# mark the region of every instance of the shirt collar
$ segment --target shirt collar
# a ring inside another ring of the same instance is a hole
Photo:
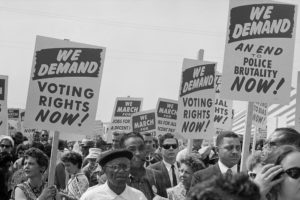
[[[166,163],[164,159],[163,162],[165,165],[168,171],[172,169],[171,168],[172,165],[168,163],[167,162]],[[176,161],[173,165],[174,165],[175,169],[177,169],[177,166]]]
[[[114,199],[118,196],[119,196],[125,199],[131,199],[129,198],[130,196],[128,191],[129,189],[127,185],[127,183],[125,189],[120,195],[118,195],[113,191],[109,188],[108,183],[107,181],[106,181],[102,190],[100,191],[107,191],[107,194],[113,199]]]
[[[219,160],[218,163],[220,170],[222,174],[225,174],[229,168],[226,166]],[[230,168],[235,175],[237,172],[237,165],[235,165],[231,168]]]

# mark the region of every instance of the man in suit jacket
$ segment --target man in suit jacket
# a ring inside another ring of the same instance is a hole
[[[159,140],[160,149],[162,154],[163,160],[154,164],[150,165],[149,168],[162,172],[162,177],[166,185],[166,188],[168,188],[176,186],[179,181],[179,169],[178,171],[179,166],[177,165],[176,158],[177,155],[179,150],[178,145],[178,141],[174,136],[173,134],[169,133],[167,133],[160,137]]]
[[[219,160],[218,163],[207,168],[194,173],[192,180],[192,186],[214,176],[222,175],[226,174],[230,176],[238,172],[238,167],[237,165],[240,159],[241,155],[241,147],[240,140],[237,134],[233,132],[229,131],[224,131],[217,136],[216,144],[216,148],[218,152],[219,156]]]

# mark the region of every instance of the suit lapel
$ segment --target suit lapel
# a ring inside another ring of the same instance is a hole
[[[162,172],[165,178],[163,178],[167,181],[165,182],[166,184],[166,188],[167,188],[171,187],[171,183],[167,168],[166,167],[164,163],[163,162],[162,160],[161,163]]]

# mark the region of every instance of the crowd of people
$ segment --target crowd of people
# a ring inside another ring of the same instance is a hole
[[[48,185],[49,161],[51,154],[51,143],[48,130],[36,131],[33,135],[33,140],[28,142],[21,132],[17,132],[11,136],[0,135],[0,200],[7,200],[98,200],[162,200],[166,199],[173,200],[223,200],[227,199],[240,200],[300,200],[300,133],[291,128],[277,128],[264,143],[260,143],[249,157],[247,163],[247,172],[241,172],[240,167],[242,140],[240,136],[231,131],[223,131],[217,136],[214,144],[208,143],[203,140],[194,140],[191,154],[185,142],[179,141],[172,133],[167,133],[158,137],[153,137],[150,133],[142,134],[135,132],[124,133],[114,132],[111,147],[87,138],[80,141],[59,141],[54,181],[54,185]]]

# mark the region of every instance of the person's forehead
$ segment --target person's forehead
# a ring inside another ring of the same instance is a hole
[[[153,141],[153,140],[152,136],[148,135],[150,136],[147,135],[144,135],[143,137],[145,141]]]
[[[116,158],[106,163],[109,165],[116,164],[127,163],[131,161],[126,157],[118,157],[120,158]]]
[[[224,137],[222,142],[221,145],[240,145],[240,141],[239,138],[229,137]]]
[[[288,169],[294,167],[300,167],[300,152],[293,152],[289,154],[282,160],[281,164],[284,169]]]
[[[174,138],[168,138],[164,140],[163,144],[177,144],[176,139]]]
[[[144,144],[143,140],[139,137],[131,137],[127,139],[126,138],[125,143],[124,141],[125,146],[139,146]]]
[[[1,144],[9,145],[13,145],[10,143],[12,142],[7,139],[3,139],[1,142]]]

